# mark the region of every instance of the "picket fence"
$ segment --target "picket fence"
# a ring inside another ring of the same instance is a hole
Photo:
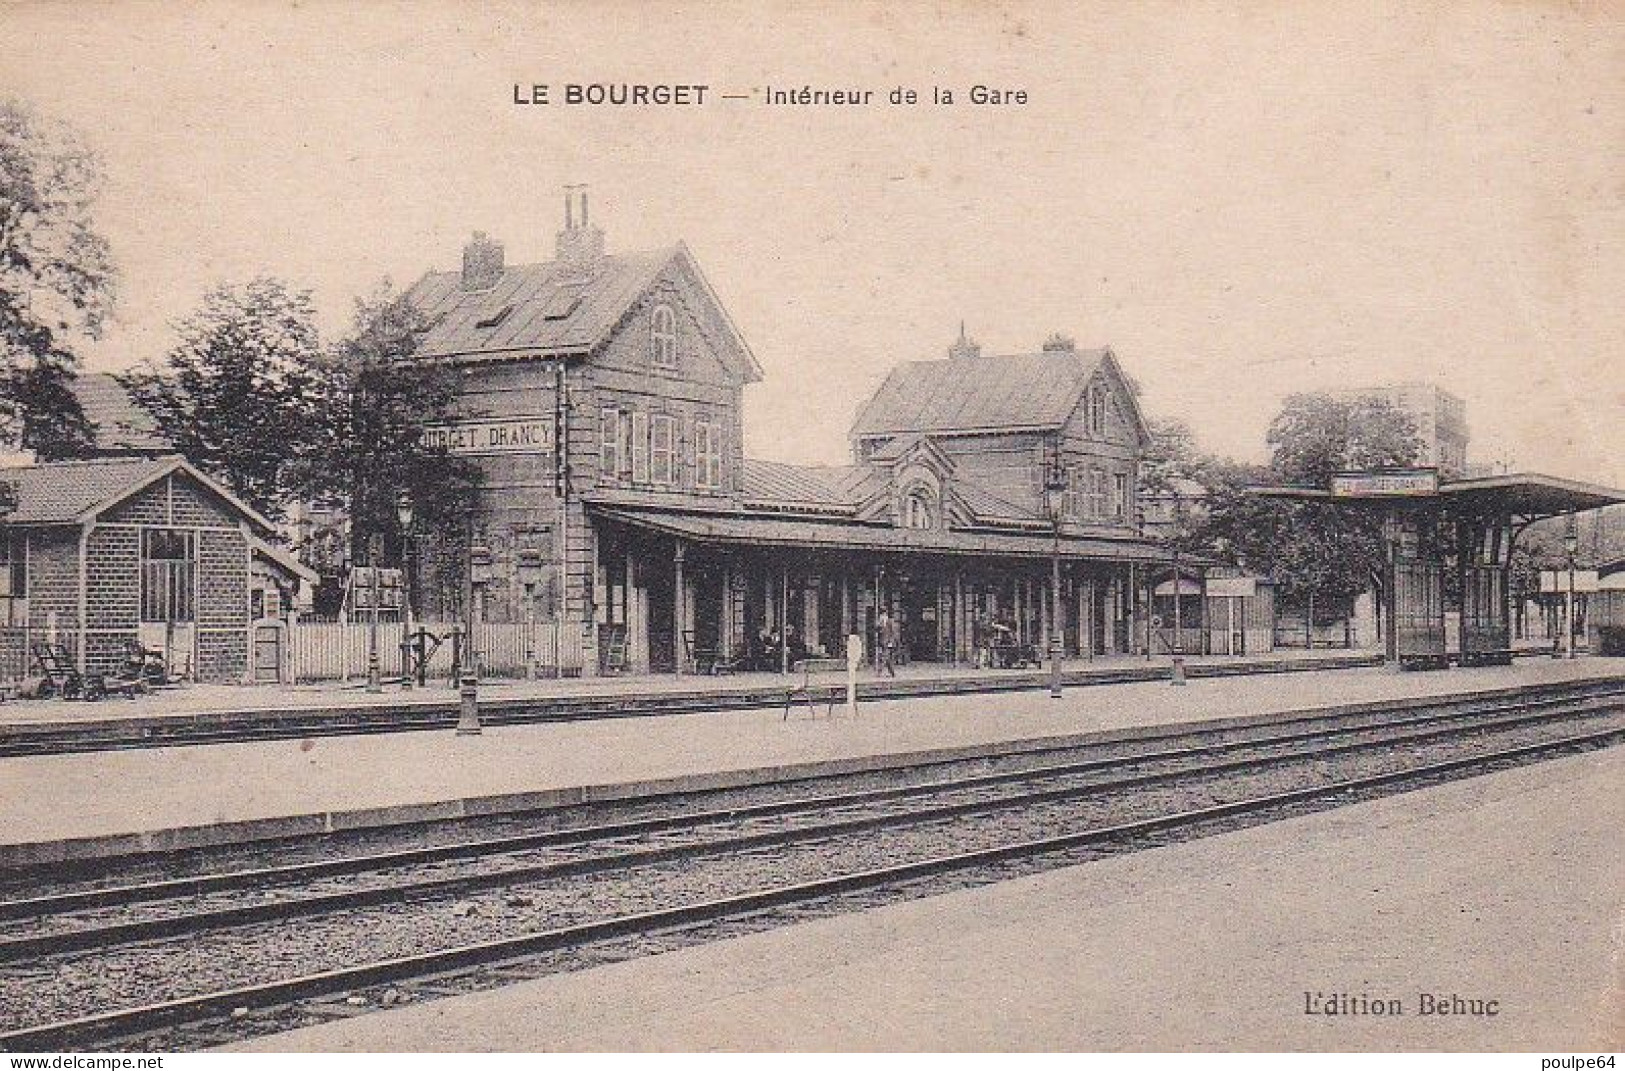
[[[583,663],[581,630],[550,622],[536,624],[475,622],[472,648],[482,676],[522,678],[532,675],[548,677],[580,675]],[[371,626],[366,622],[304,619],[290,626],[288,636],[290,674],[294,681],[348,680],[366,678],[371,644]],[[406,629],[400,621],[382,621],[377,626],[379,665],[383,677],[399,677],[405,672],[401,645]],[[428,663],[428,676],[448,679],[453,670],[451,633],[454,623],[424,622],[425,629],[445,638]]]

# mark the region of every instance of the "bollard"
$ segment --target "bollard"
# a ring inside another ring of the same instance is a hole
[[[857,668],[864,660],[863,643],[861,637],[854,633],[848,635],[846,644],[847,666],[846,704],[848,714],[855,717],[857,713]]]
[[[460,705],[458,722],[456,728],[456,735],[479,735],[482,731],[478,710],[477,683],[477,676],[472,672],[463,674],[460,681],[459,694]]]
[[[1183,686],[1187,683],[1183,658],[1179,657],[1173,657],[1172,664],[1171,683],[1176,686]]]
[[[402,677],[401,686],[402,690],[411,690],[413,686],[412,645],[410,638],[404,634],[400,646],[400,650],[402,670]]]

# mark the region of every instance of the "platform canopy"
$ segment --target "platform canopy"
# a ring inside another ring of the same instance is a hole
[[[845,521],[756,515],[686,513],[646,508],[595,506],[592,512],[607,519],[643,529],[686,538],[695,542],[750,546],[897,553],[931,552],[964,555],[1046,558],[1057,548],[1064,559],[1148,562],[1165,560],[1168,552],[1157,544],[1135,539],[1084,538],[1063,534],[1057,543],[1050,534],[1035,533],[975,532],[934,529],[907,529]]]
[[[1249,493],[1265,497],[1342,502],[1384,502],[1434,500],[1458,513],[1482,515],[1496,513],[1531,521],[1597,509],[1625,502],[1625,492],[1590,483],[1537,474],[1513,474],[1441,481],[1432,470],[1415,469],[1400,471],[1338,474],[1329,488],[1256,486],[1247,489]]]

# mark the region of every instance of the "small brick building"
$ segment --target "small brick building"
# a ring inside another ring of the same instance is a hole
[[[255,576],[276,565],[274,550],[264,541],[274,533],[270,522],[180,457],[171,455],[50,463],[0,470],[0,479],[11,487],[11,509],[0,517],[0,613],[8,668],[14,673],[36,643],[59,643],[82,672],[111,672],[122,664],[130,640],[165,652],[172,669],[206,682],[248,680]]]

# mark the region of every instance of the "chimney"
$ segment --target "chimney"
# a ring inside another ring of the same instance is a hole
[[[605,255],[605,237],[602,228],[590,226],[587,187],[583,185],[565,186],[565,226],[556,237],[556,257],[558,261],[578,267],[588,268]],[[579,219],[576,209],[579,203]]]
[[[961,321],[959,338],[949,347],[948,354],[950,359],[967,359],[979,357],[981,352],[980,344],[966,337],[965,322]]]
[[[1042,345],[1042,352],[1047,353],[1075,353],[1077,349],[1075,339],[1058,332],[1048,337]]]
[[[492,288],[499,280],[504,268],[504,248],[502,244],[492,239],[484,232],[476,231],[464,249],[461,285],[463,290],[478,291]]]

